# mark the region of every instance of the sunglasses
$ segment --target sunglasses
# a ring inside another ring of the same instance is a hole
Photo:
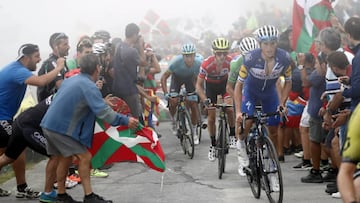
[[[86,47],[92,47],[92,43],[91,40],[87,39],[84,39],[82,40],[78,43],[77,48]]]
[[[54,42],[55,42],[61,39],[66,39],[69,37],[64,33],[60,33],[54,38]]]

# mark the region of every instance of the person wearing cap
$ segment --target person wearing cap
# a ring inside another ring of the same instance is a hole
[[[55,68],[54,64],[58,58],[65,57],[68,55],[68,52],[70,48],[69,43],[68,36],[64,33],[55,33],[50,36],[49,44],[52,49],[52,53],[50,54],[49,58],[44,61],[39,71],[38,70],[38,75],[42,75],[47,73]],[[38,87],[37,92],[37,97],[38,101],[40,101],[55,93],[60,86],[64,78],[65,73],[69,71],[68,70],[66,63],[65,66],[63,70],[58,74],[56,78],[47,85],[42,87]]]
[[[12,133],[12,125],[14,116],[19,108],[26,91],[27,85],[39,86],[43,86],[51,82],[64,67],[64,59],[60,57],[57,61],[54,69],[46,74],[39,76],[33,74],[32,71],[36,71],[36,66],[41,60],[38,46],[33,44],[24,44],[19,48],[18,55],[15,61],[2,68],[0,72],[0,151],[0,156],[4,153]],[[39,192],[34,192],[27,184],[25,178],[25,153],[23,152],[19,158],[13,163],[13,168],[15,173],[17,185],[17,192],[16,197],[21,198],[27,197],[28,198],[36,198],[39,196]],[[0,196],[5,196],[10,195],[10,192],[0,189]]]

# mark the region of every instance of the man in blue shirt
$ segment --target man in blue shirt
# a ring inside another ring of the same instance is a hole
[[[33,44],[23,44],[18,51],[18,58],[14,61],[0,70],[0,155],[2,155],[6,148],[10,137],[12,133],[12,124],[14,116],[18,110],[26,92],[27,85],[39,86],[43,86],[51,82],[64,67],[64,58],[59,58],[54,69],[46,74],[39,76],[33,75],[32,72],[36,70],[36,66],[41,60],[38,46]],[[39,192],[34,192],[31,188],[27,186],[25,178],[25,152],[12,164],[16,175],[18,193],[17,191],[16,197],[21,198],[27,197],[28,198],[36,198],[39,196]],[[0,189],[2,196],[10,195],[10,192]]]

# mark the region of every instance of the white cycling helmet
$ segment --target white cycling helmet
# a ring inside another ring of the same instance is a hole
[[[256,39],[252,37],[246,37],[242,39],[239,46],[240,50],[242,54],[246,54],[251,51],[257,48],[259,48],[259,47],[258,43]]]
[[[103,43],[94,43],[92,49],[93,49],[93,53],[98,55],[103,54],[107,53],[106,52],[106,45]]]
[[[257,28],[256,35],[257,35],[256,37],[259,42],[270,41],[277,41],[279,36],[279,32],[278,29],[271,25],[266,25],[262,27],[261,26],[258,30]]]

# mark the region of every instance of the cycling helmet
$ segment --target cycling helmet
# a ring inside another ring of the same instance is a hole
[[[182,54],[192,54],[196,52],[196,48],[194,44],[190,43],[186,44],[184,44],[182,48]]]
[[[93,47],[93,53],[98,55],[105,54],[106,52],[107,46],[103,43],[94,43],[92,49]]]
[[[279,31],[273,26],[269,25],[265,25],[257,30],[256,35],[258,36],[256,36],[259,42],[268,41],[277,41],[279,36]]]
[[[100,30],[96,31],[92,36],[92,39],[103,39],[105,41],[109,41],[109,40],[111,37],[109,32],[104,30]]]
[[[212,49],[215,51],[222,51],[226,52],[230,49],[229,45],[229,41],[227,39],[220,37],[216,39],[212,42]]]
[[[259,48],[259,47],[258,43],[256,39],[252,37],[246,37],[242,39],[239,46],[240,50],[243,53],[241,54],[246,54],[251,51],[257,48]]]

